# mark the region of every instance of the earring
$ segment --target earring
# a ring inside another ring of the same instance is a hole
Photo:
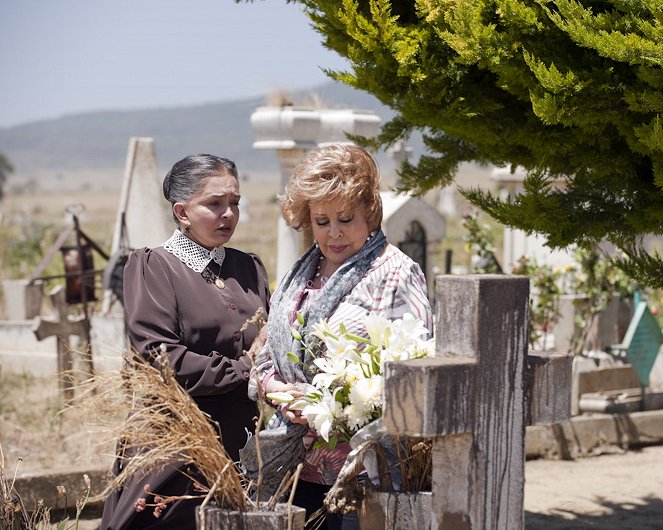
[[[189,233],[190,231],[190,226],[186,226],[185,229],[185,233]]]
[[[314,244],[315,248],[319,248],[319,246],[317,241],[315,241]]]

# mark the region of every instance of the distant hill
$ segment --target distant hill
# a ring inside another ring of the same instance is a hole
[[[0,129],[0,151],[6,155],[17,171],[10,177],[9,185],[36,185],[44,189],[84,185],[88,187],[108,183],[101,175],[115,174],[114,185],[120,186],[129,138],[135,136],[154,137],[158,164],[164,172],[175,162],[187,154],[207,152],[229,157],[236,162],[242,174],[262,178],[268,175],[278,175],[279,170],[275,152],[254,150],[252,146],[254,137],[249,118],[257,107],[265,104],[265,98],[248,99],[181,107],[126,111],[89,112]],[[329,108],[354,108],[374,111],[386,122],[394,113],[369,94],[357,91],[341,84],[330,83],[291,95],[297,103],[314,100],[321,101]],[[386,155],[379,155],[381,167],[390,164]],[[413,145],[416,154],[422,147]]]

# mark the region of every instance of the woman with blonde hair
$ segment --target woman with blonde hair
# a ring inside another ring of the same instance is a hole
[[[350,334],[369,337],[363,319],[370,313],[378,313],[390,319],[398,319],[409,313],[422,320],[430,332],[432,319],[424,275],[416,263],[396,247],[388,243],[381,229],[382,213],[379,172],[375,160],[364,148],[353,145],[335,144],[311,150],[296,167],[281,199],[283,215],[288,225],[298,230],[311,228],[315,242],[289,270],[272,296],[267,343],[260,353],[249,386],[249,393],[254,399],[272,392],[288,392],[295,396],[301,396],[302,383],[310,383],[314,374],[312,359],[302,348],[315,323],[325,319],[336,332],[342,324]],[[284,439],[273,444],[276,451],[280,451],[284,460],[296,465],[301,460],[303,469],[293,503],[307,509],[308,517],[322,507],[324,496],[335,480],[350,450],[348,442],[340,442],[332,449],[315,442],[322,438],[307,423],[298,410],[291,410],[284,404],[278,407],[267,430],[261,432],[261,438],[279,440],[275,433],[281,430]],[[339,515],[328,513],[327,528],[352,528]],[[299,362],[293,362],[290,351],[299,355]],[[297,328],[300,338],[293,338],[292,328]],[[268,451],[269,445],[260,443]]]

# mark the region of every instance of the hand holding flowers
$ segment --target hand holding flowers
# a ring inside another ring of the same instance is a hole
[[[314,325],[313,338],[302,341],[307,352],[312,354],[316,372],[310,384],[303,385],[298,391],[273,392],[266,395],[271,401],[284,404],[289,411],[300,411],[302,420],[308,422],[332,449],[338,441],[347,440],[362,427],[381,416],[383,399],[383,372],[385,362],[433,356],[434,350],[434,339],[424,340],[429,333],[423,322],[406,313],[403,318],[391,321],[378,314],[369,314],[363,323],[369,338],[350,334],[342,323],[339,333],[335,333],[325,320]]]

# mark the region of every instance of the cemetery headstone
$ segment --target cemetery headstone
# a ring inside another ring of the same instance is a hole
[[[567,355],[539,353],[527,358],[529,282],[528,278],[499,275],[471,275],[467,276],[438,276],[436,286],[436,358],[389,363],[385,370],[384,426],[393,434],[433,438],[432,507],[431,528],[450,530],[522,530],[524,526],[524,499],[525,427],[528,422],[545,423],[568,420],[570,416],[571,358]]]
[[[37,317],[32,328],[38,341],[54,335],[57,339],[57,364],[60,388],[65,401],[70,402],[74,398],[73,386],[74,382],[72,372],[74,367],[73,350],[71,340],[72,336],[77,337],[83,344],[80,352],[86,365],[86,371],[93,376],[92,359],[89,350],[90,323],[86,315],[70,316],[65,296],[65,290],[61,285],[56,287],[48,294],[53,307],[54,313],[51,317]]]

